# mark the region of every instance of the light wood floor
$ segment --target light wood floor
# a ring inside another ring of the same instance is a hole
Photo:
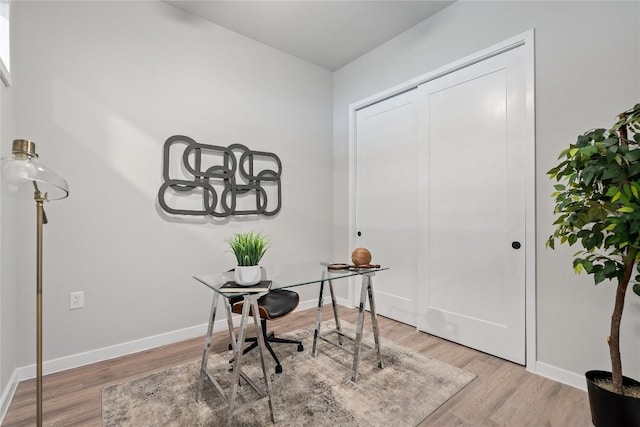
[[[420,424],[419,427],[434,426],[512,426],[516,427],[531,426],[586,427],[591,425],[586,393],[579,390],[527,372],[523,367],[483,353],[416,331],[414,327],[381,317],[379,321],[382,336],[401,345],[415,350],[426,356],[441,360],[476,374],[477,378]],[[46,376],[43,383],[44,395],[44,418],[46,426],[101,426],[101,391],[104,386],[119,383],[201,357],[204,338],[198,338]],[[19,384],[2,425],[2,427],[35,426],[35,380],[28,380]],[[312,327],[316,310],[311,309],[292,314],[282,320],[269,322],[269,328],[279,334],[305,327]],[[214,334],[213,352],[227,351],[228,332]],[[357,309],[340,308],[341,319],[356,324]]]

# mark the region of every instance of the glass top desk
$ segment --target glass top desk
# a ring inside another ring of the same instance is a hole
[[[383,367],[380,352],[379,330],[376,315],[372,279],[375,273],[389,269],[387,268],[349,269],[333,270],[328,268],[328,263],[315,262],[311,263],[280,265],[264,267],[265,278],[272,281],[271,290],[296,287],[313,284],[319,284],[319,290],[313,341],[312,356],[317,356],[319,339],[353,354],[352,381],[356,382],[358,377],[358,365],[361,358],[375,352],[379,368]],[[205,379],[209,379],[216,388],[230,405],[228,422],[229,426],[233,416],[258,403],[268,401],[272,421],[274,421],[271,393],[270,377],[267,373],[264,356],[265,350],[264,340],[258,317],[254,317],[255,330],[257,335],[258,349],[266,390],[261,390],[241,371],[242,351],[250,308],[253,313],[259,313],[257,300],[264,293],[245,293],[241,292],[225,293],[220,289],[223,284],[234,279],[234,272],[229,272],[194,276],[194,278],[214,291],[197,390],[197,398],[200,400]],[[358,316],[355,337],[348,336],[343,333],[339,318],[333,284],[333,280],[357,276],[362,277]],[[233,356],[232,364],[224,364],[211,369],[206,368],[209,355],[216,312],[221,295],[226,311],[228,328],[232,344]],[[321,333],[323,299],[325,283],[329,285],[335,328]],[[237,387],[241,377],[255,390],[259,397],[255,401],[236,406]],[[365,309],[368,298],[374,339],[374,347],[363,349],[362,341]],[[244,302],[237,337],[234,330],[231,307],[228,300],[233,297],[244,297]],[[214,378],[214,372],[233,371],[233,381],[228,395]],[[353,351],[343,345],[343,338],[354,341]],[[327,337],[333,334],[337,335],[337,343]]]

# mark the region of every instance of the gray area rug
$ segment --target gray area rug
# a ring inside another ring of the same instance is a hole
[[[474,379],[475,375],[440,361],[426,357],[382,339],[383,370],[378,368],[373,355],[361,360],[358,383],[351,382],[352,356],[327,343],[320,343],[318,357],[311,357],[313,331],[305,328],[286,335],[303,341],[305,352],[297,353],[295,345],[273,344],[285,372],[275,375],[273,359],[266,355],[268,369],[271,374],[273,404],[276,424],[280,426],[334,427],[357,426],[416,426],[440,406]],[[195,402],[197,378],[200,360],[178,366],[121,384],[103,388],[103,427],[120,426],[226,426],[227,414],[225,402],[210,383],[206,383],[202,402]],[[234,417],[232,426],[272,426],[266,401]],[[260,386],[264,385],[256,349],[243,357],[243,370]],[[230,352],[210,356],[209,367],[224,363],[230,359]],[[246,383],[241,388],[242,399],[252,400],[256,395]],[[224,387],[228,386],[231,374],[221,373],[216,376]],[[353,325],[345,324],[343,330],[353,331]]]

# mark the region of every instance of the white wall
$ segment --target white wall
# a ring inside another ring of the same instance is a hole
[[[14,225],[17,220],[15,213],[16,203],[6,200],[3,195],[0,199],[0,418],[4,414],[9,403],[6,398],[13,392],[13,376],[17,367],[16,350],[18,339],[17,334],[16,299],[15,292],[16,286],[15,265],[17,261],[16,252],[17,238]],[[11,98],[12,94],[11,88],[0,82],[0,157],[11,156],[11,139],[13,118]]]
[[[207,323],[211,293],[191,277],[196,274],[233,268],[234,260],[223,241],[237,231],[258,230],[272,237],[272,245],[263,262],[271,264],[331,258],[332,187],[331,146],[332,73],[158,2],[14,2],[12,29],[12,65],[15,136],[35,140],[41,160],[66,177],[70,185],[70,198],[46,204],[49,224],[45,226],[44,269],[44,361]],[[283,160],[282,211],[276,216],[220,221],[170,218],[158,208],[157,193],[161,183],[162,145],[173,134],[186,134],[201,142],[225,145],[238,142],[257,150],[272,151]],[[15,258],[19,285],[16,297],[18,333],[17,366],[34,363],[34,292],[32,288],[34,233],[30,210],[21,212],[30,222],[20,225],[27,242]],[[69,311],[69,291],[85,291],[85,309]]]
[[[552,183],[545,174],[555,163],[558,153],[580,134],[594,127],[609,127],[617,114],[640,101],[640,2],[466,2],[460,1],[334,73],[334,254],[348,254],[348,106],[356,102],[452,62],[535,27],[536,83],[536,137],[537,317],[538,371],[565,381],[584,386],[580,377],[587,369],[609,369],[608,352],[605,340],[614,294],[614,287],[604,284],[594,288],[591,277],[574,275],[570,265],[575,248],[545,250],[544,243],[552,230],[553,216]],[[640,299],[630,294],[624,321],[623,360],[626,375],[640,378]]]
[[[3,285],[2,275],[3,271],[2,264],[2,247],[1,242],[3,241],[2,236],[2,228],[0,224],[0,396],[5,388],[8,382],[7,377],[4,373],[5,369],[5,365],[3,365],[3,350],[5,349],[2,338],[4,334],[2,329],[3,325],[8,323],[5,319],[3,322],[3,314],[4,310],[2,310],[3,296]],[[4,83],[0,81],[0,142],[3,140],[3,128],[4,130],[3,122],[8,115],[3,116],[3,101],[5,98],[6,87]],[[0,196],[0,223],[3,217],[2,212],[2,199]],[[0,419],[2,419],[4,412],[0,410]],[[2,157],[2,148],[0,143],[0,158]],[[2,184],[2,177],[0,173],[0,187]],[[0,397],[0,403],[3,401]]]

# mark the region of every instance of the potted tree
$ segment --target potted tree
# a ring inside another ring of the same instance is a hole
[[[257,284],[261,279],[261,272],[259,263],[269,246],[268,238],[259,233],[248,232],[246,233],[237,233],[230,239],[227,242],[237,261],[237,265],[234,271],[234,279],[237,284],[247,286]]]
[[[611,372],[601,371],[588,371],[586,375],[593,423],[598,427],[607,426],[640,426],[640,383],[623,376],[620,352],[620,328],[627,289],[631,286],[634,292],[640,296],[640,166],[640,103],[620,114],[616,123],[609,129],[595,129],[577,137],[577,141],[561,152],[559,157],[560,163],[548,172],[551,178],[557,180],[554,191],[556,220],[554,233],[547,240],[547,246],[553,249],[556,241],[573,245],[579,242],[583,249],[574,255],[573,268],[578,273],[585,272],[592,275],[596,285],[607,279],[617,285],[610,327],[610,334],[607,338],[611,362]]]

